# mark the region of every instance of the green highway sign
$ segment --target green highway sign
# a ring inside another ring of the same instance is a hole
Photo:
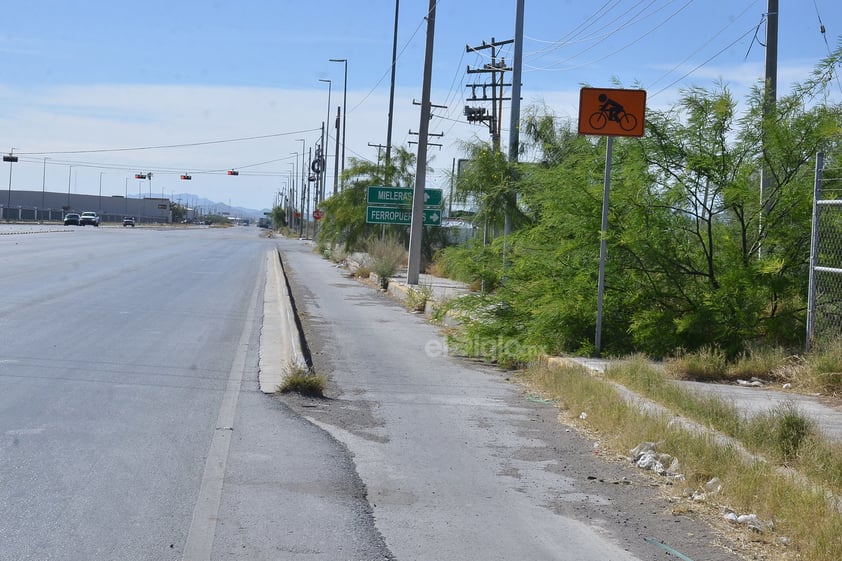
[[[377,186],[369,186],[367,190],[367,203],[370,205],[411,205],[413,197],[413,188]],[[440,189],[424,189],[424,195],[425,199],[424,204],[425,207],[430,207],[441,208],[443,200],[443,191]]]
[[[412,216],[411,209],[382,206],[368,206],[366,218],[367,223],[380,224],[389,224],[410,225]],[[437,209],[424,209],[424,215],[423,226],[441,226],[441,212]]]

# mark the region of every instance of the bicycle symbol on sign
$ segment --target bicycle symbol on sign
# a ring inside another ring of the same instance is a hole
[[[595,130],[599,130],[605,127],[608,122],[611,121],[618,123],[621,129],[625,131],[632,131],[637,125],[637,117],[626,112],[623,106],[617,102],[609,98],[606,94],[602,93],[597,97],[602,104],[599,109],[590,116],[588,121],[590,126]]]

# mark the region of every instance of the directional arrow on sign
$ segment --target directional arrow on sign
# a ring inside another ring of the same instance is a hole
[[[366,222],[376,224],[392,224],[407,225],[411,224],[411,211],[389,206],[367,206]],[[423,226],[441,226],[441,212],[436,209],[424,209],[424,213]]]
[[[367,203],[370,205],[411,205],[414,192],[413,188],[374,186],[369,186],[367,189]],[[443,191],[440,189],[424,189],[424,206],[440,208],[443,201]]]

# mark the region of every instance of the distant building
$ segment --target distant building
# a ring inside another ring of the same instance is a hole
[[[121,196],[105,196],[52,192],[12,190],[0,196],[0,219],[15,221],[61,221],[67,212],[77,212],[94,211],[101,215],[102,222],[121,222],[124,216],[132,216],[140,223],[171,223],[171,201],[167,198],[146,197],[142,198],[128,198]]]

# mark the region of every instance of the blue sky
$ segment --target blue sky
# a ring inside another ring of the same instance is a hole
[[[329,62],[330,57],[348,59],[346,156],[377,160],[377,149],[368,144],[385,144],[395,2],[392,0],[323,1],[316,3],[283,0],[210,1],[28,0],[6,8],[0,25],[0,152],[14,148],[21,158],[13,170],[13,187],[97,194],[101,178],[104,195],[145,192],[149,185],[136,182],[134,172],[154,170],[153,192],[191,192],[236,206],[270,207],[277,192],[289,183],[297,152],[315,145],[322,121],[331,120],[342,101],[344,64]],[[526,0],[523,105],[544,104],[561,118],[576,118],[579,87],[620,85],[648,90],[648,105],[660,107],[672,105],[681,90],[691,86],[711,87],[719,79],[741,98],[763,77],[766,0]],[[448,108],[434,110],[430,131],[444,134],[441,149],[432,147],[428,188],[445,185],[453,157],[460,157],[462,143],[487,138],[487,128],[464,122],[465,84],[483,79],[465,69],[488,63],[487,54],[466,53],[465,45],[513,38],[515,1],[441,0],[437,9],[432,102]],[[842,5],[837,0],[780,0],[779,91],[806,78],[821,58],[836,49],[842,36]],[[400,6],[394,145],[415,139],[408,130],[418,131],[426,27],[427,0],[402,1]],[[0,168],[0,186],[8,183],[8,167]],[[842,100],[842,85],[837,82],[831,99]],[[511,61],[511,45],[500,48],[500,56]],[[328,119],[328,84],[318,79],[330,80],[331,119]],[[191,173],[193,181],[178,181],[181,173]],[[226,176],[226,169],[239,169],[239,177]],[[504,105],[504,123],[508,123],[508,103]]]

